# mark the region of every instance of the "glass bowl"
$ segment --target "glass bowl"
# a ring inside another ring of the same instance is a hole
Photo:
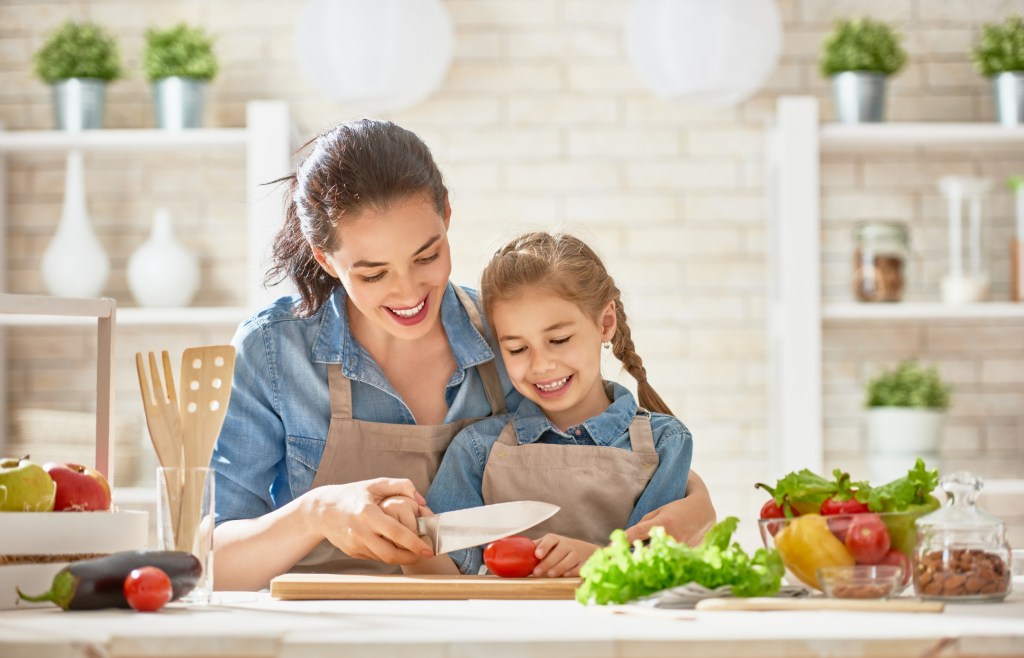
[[[905,572],[901,565],[855,565],[851,566],[825,567],[817,570],[818,581],[826,597],[848,599],[887,599],[902,591]]]
[[[759,528],[764,545],[778,551],[787,569],[787,581],[791,584],[803,584],[819,591],[824,591],[818,575],[819,570],[831,567],[878,566],[899,566],[902,571],[900,579],[891,595],[896,596],[910,584],[916,539],[915,521],[927,511],[824,515],[808,514],[786,519],[759,519]]]

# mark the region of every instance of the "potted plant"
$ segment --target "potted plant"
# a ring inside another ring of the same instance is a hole
[[[873,481],[889,481],[904,468],[907,461],[920,457],[931,464],[937,460],[944,414],[950,403],[951,387],[944,383],[936,367],[924,368],[912,359],[901,362],[895,369],[885,371],[869,382],[867,388],[869,463],[869,473]]]
[[[844,123],[878,122],[883,120],[885,95],[887,78],[902,69],[908,57],[901,44],[901,37],[887,24],[867,18],[855,18],[838,21],[833,30],[825,39],[822,56],[819,64],[822,75],[832,80],[838,119]]]
[[[982,75],[992,80],[995,97],[995,103],[998,119],[1001,124],[1011,126],[1024,123],[1024,16],[1010,16],[1000,24],[984,24],[979,42],[970,51],[976,70]]]
[[[218,63],[213,50],[213,39],[201,28],[182,23],[166,30],[150,29],[146,30],[146,42],[144,52],[144,66],[147,77],[153,84],[157,126],[168,129],[199,128],[202,124],[203,97],[205,85],[217,75]]]
[[[116,41],[100,26],[87,22],[77,23],[69,19],[49,35],[44,44],[34,55],[34,69],[37,76],[52,87],[55,125],[58,129],[73,130],[102,128],[106,85],[120,77],[122,72]]]

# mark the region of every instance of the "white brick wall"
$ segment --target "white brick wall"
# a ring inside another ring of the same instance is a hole
[[[842,0],[779,0],[785,33],[782,62],[765,89],[739,107],[710,109],[660,101],[646,92],[625,58],[620,28],[630,5],[626,0],[448,0],[457,35],[456,59],[441,90],[421,105],[390,117],[417,132],[430,144],[452,188],[455,280],[473,283],[492,249],[518,229],[576,230],[594,243],[621,284],[640,352],[650,364],[651,379],[696,435],[695,465],[711,485],[721,511],[752,519],[763,497],[751,485],[775,476],[767,471],[770,385],[766,323],[770,245],[761,135],[779,94],[812,94],[820,97],[825,120],[834,114],[828,85],[817,73],[818,48],[834,19],[857,13],[893,21],[906,36],[912,62],[891,84],[891,120],[991,121],[988,83],[974,75],[963,55],[982,22],[1024,9],[1024,0]],[[49,30],[67,17],[87,16],[110,27],[119,38],[130,76],[109,89],[107,126],[147,127],[153,124],[150,91],[139,69],[144,28],[184,20],[204,23],[216,35],[223,71],[209,90],[208,124],[242,126],[245,100],[270,97],[288,100],[302,138],[362,112],[326,101],[297,73],[291,31],[301,4],[263,0],[164,0],[142,4],[120,1],[7,0],[0,5],[0,119],[12,130],[50,127],[49,91],[32,77],[30,59]],[[942,449],[949,465],[965,465],[988,477],[1024,476],[1024,329],[1020,323],[845,324],[825,329],[825,463],[863,472],[863,383],[883,365],[913,355],[938,364],[957,387]],[[204,284],[198,304],[241,303],[243,200],[242,158],[225,154],[91,155],[86,156],[90,212],[114,266],[107,292],[130,306],[124,271],[129,254],[146,237],[155,206],[170,207],[182,241],[201,254]],[[1024,154],[947,150],[827,156],[822,171],[824,298],[849,300],[852,225],[860,219],[903,219],[911,226],[913,247],[908,299],[932,299],[944,268],[944,207],[933,182],[943,173],[980,174],[999,180],[1024,170]],[[83,410],[91,405],[93,338],[77,329],[11,330],[8,341],[11,408],[43,406]],[[38,262],[59,217],[63,176],[62,159],[53,155],[19,155],[8,160],[7,276],[13,292],[42,292]],[[120,329],[118,414],[141,414],[130,357],[136,351],[227,341],[233,327],[192,330]],[[1000,185],[992,198],[992,230],[986,252],[998,300],[1008,296],[1006,245],[1013,215],[1008,192]],[[757,541],[751,526],[744,539]]]

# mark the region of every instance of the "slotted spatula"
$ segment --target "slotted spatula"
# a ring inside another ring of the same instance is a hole
[[[188,468],[209,467],[214,444],[219,434],[226,412],[230,396],[235,352],[231,344],[188,348],[183,352],[180,374],[180,408],[184,449],[184,466]],[[201,521],[200,512],[203,493],[203,480],[197,478],[191,483],[186,483],[183,499],[179,535],[183,543],[191,538]],[[189,550],[190,545],[179,545],[179,550]]]
[[[180,374],[180,408],[183,432],[185,467],[209,467],[213,447],[221,428],[230,397],[235,352],[231,344],[188,348],[183,353]]]

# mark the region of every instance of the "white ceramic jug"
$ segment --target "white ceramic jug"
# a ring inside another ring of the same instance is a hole
[[[175,239],[170,212],[165,208],[158,208],[154,215],[152,231],[148,239],[133,252],[128,262],[127,275],[129,288],[136,302],[142,307],[180,307],[189,305],[197,290],[200,278],[199,264],[196,255]]]

